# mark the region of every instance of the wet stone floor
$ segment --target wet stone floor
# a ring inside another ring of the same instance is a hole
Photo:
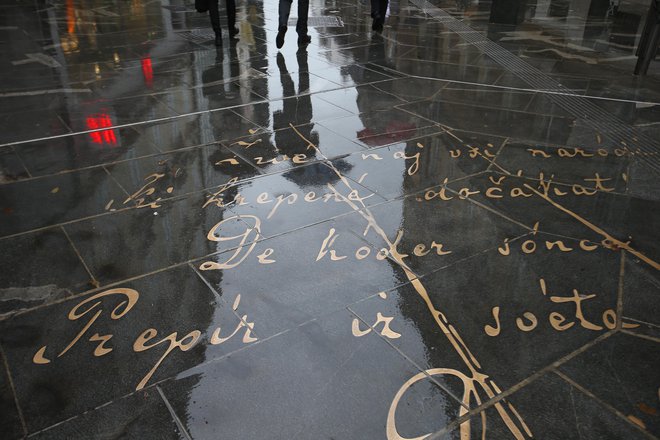
[[[298,48],[293,18],[282,49],[276,49],[277,1],[240,0],[237,6],[238,36],[230,40],[221,1],[222,46],[215,46],[207,15],[195,12],[192,0],[4,0],[0,12],[0,438],[77,439],[558,439],[659,439],[660,430],[660,62],[653,61],[646,77],[632,74],[649,1],[557,0],[391,0],[382,32],[373,32],[368,1],[311,0],[309,46]]]

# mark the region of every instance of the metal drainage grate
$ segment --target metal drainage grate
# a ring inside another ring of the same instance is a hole
[[[177,32],[178,36],[186,40],[196,43],[205,43],[215,38],[215,34],[213,30],[208,28],[202,28],[198,29],[193,29],[186,31]]]
[[[344,24],[340,17],[336,16],[314,16],[312,17],[308,17],[308,27],[344,27]],[[297,17],[291,17],[288,22],[288,26],[296,26],[297,21]]]

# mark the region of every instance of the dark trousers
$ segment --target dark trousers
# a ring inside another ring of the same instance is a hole
[[[306,35],[308,31],[307,23],[308,21],[309,0],[298,0],[298,16],[296,30],[299,35]],[[279,0],[279,28],[286,27],[288,23],[291,8],[293,0]]]
[[[212,27],[215,33],[218,34],[221,32],[218,4],[218,0],[209,0],[209,14]],[[228,26],[230,30],[235,26],[236,16],[236,7],[235,0],[226,0],[227,15],[228,21]]]
[[[379,17],[384,19],[387,11],[388,4],[388,0],[371,0],[371,17],[374,18]]]

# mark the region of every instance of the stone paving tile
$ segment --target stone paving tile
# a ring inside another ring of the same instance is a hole
[[[119,287],[85,295],[3,321],[1,342],[4,349],[18,399],[30,433],[36,432],[143,388],[157,394],[152,384],[211,359],[221,357],[250,343],[236,337],[226,341],[210,343],[216,328],[222,327],[221,337],[228,337],[233,329],[245,329],[231,304],[216,296],[191,268],[183,266],[132,281],[122,283]],[[238,313],[244,313],[239,303]],[[183,344],[177,347],[175,339]]]
[[[122,129],[110,130],[76,135],[25,143],[13,147],[32,176],[41,176],[114,162],[158,153],[159,151],[155,145],[142,137],[137,131],[130,127]],[[95,120],[103,121],[103,115],[89,116]]]
[[[13,148],[9,147],[0,148],[0,183],[6,183],[27,178],[29,175],[19,156],[16,153]]]
[[[7,313],[48,303],[94,287],[94,282],[61,227],[42,231],[26,234],[0,240],[3,251],[0,255],[0,270],[3,274],[0,286],[0,314]]]
[[[420,133],[417,137],[405,140],[407,136],[403,136],[403,141],[397,141],[395,136],[382,138],[383,146],[375,146],[368,151],[358,152],[332,162],[343,174],[387,199],[411,194],[455,180],[483,172],[489,168],[503,142],[502,138],[488,137],[458,131],[446,132],[439,131],[431,134]],[[432,126],[423,131],[431,132],[436,131]],[[396,175],[402,179],[391,179]]]
[[[196,193],[185,197],[157,201],[159,194],[154,195],[153,199],[147,198],[141,206],[70,224],[64,228],[97,281],[104,285],[164,268],[217,252],[215,242],[208,240],[207,236],[216,224],[222,222],[223,232],[240,234],[246,227],[229,209],[219,207],[214,204],[202,208],[207,199],[206,194]],[[177,240],[184,235],[188,238],[182,241]],[[173,239],[177,241],[177,245],[171,247]],[[194,230],[198,232],[189,235]]]
[[[552,251],[527,254],[515,248],[505,257],[496,249],[478,253],[419,279],[434,307],[441,315],[440,324],[434,320],[420,291],[415,285],[407,285],[368,300],[349,306],[364,322],[372,324],[379,315],[387,318],[389,328],[403,336],[392,339],[392,343],[417,363],[427,362],[460,371],[466,367],[486,370],[501,389],[507,389],[593,340],[616,325],[616,313],[619,260],[604,249],[585,255],[575,253],[565,258],[561,265],[569,265],[585,275],[585,279],[598,280],[590,283],[570,277],[559,279],[545,275],[558,273],[550,266]],[[409,331],[422,340],[408,344],[405,329],[412,325],[415,329]],[[453,345],[467,360],[453,360]],[[512,279],[508,274],[515,272],[520,275]],[[444,339],[437,337],[447,328]],[[373,328],[381,328],[377,322]]]
[[[535,437],[541,433],[548,439],[557,440],[574,437],[591,440],[624,438],[629,439],[642,439],[650,438],[631,424],[608,412],[600,402],[595,401],[553,373],[548,373],[511,395],[502,406],[506,409],[515,408],[517,411],[525,407],[524,425],[517,423],[518,431],[525,436],[527,430]],[[486,438],[509,438],[511,434],[509,429],[502,421],[498,414],[499,408],[490,408],[480,414],[472,417],[469,426],[476,435],[483,433],[483,419],[486,421]],[[462,430],[458,427],[438,438],[444,440],[459,440]]]
[[[212,436],[219,428],[234,438],[316,438],[329,437],[340,438],[356,436],[367,439],[383,438],[383,419],[387,418],[390,397],[404,380],[421,372],[375,334],[356,339],[349,328],[353,316],[344,310],[309,323],[275,338],[269,343],[262,343],[222,361],[189,371],[162,385],[164,393],[192,436],[198,438]],[[441,427],[456,416],[458,403],[436,384],[428,379],[408,395],[402,406],[430,394],[441,401],[435,405],[442,416],[430,421],[419,421],[420,412],[431,410],[418,405],[400,412],[398,424],[407,427],[420,425],[432,431]],[[240,421],[244,416],[265,422],[246,425]],[[218,394],[214,390],[221,386],[226,392]],[[339,399],[345,403],[338,406],[331,403]],[[281,400],[292,394],[297,398]]]
[[[616,334],[586,352],[579,355],[561,367],[560,371],[605,403],[613,407],[630,421],[652,435],[657,436],[660,431],[660,421],[658,415],[658,384],[660,380],[660,373],[657,367],[657,359],[660,348],[660,340],[649,340],[624,334]]]
[[[631,258],[626,261],[625,270],[627,274],[624,279],[622,307],[624,316],[628,317],[642,324],[648,324],[658,327],[657,333],[660,334],[660,312],[658,303],[653,299],[660,289],[660,279],[657,273],[647,269],[641,260],[635,258]]]
[[[4,362],[0,368],[0,408],[2,411],[2,418],[0,421],[0,428],[5,438],[15,439],[23,437],[25,434],[24,428],[22,424],[20,415],[16,403],[14,391],[11,386],[11,384],[6,367],[5,358],[0,352],[0,359]]]
[[[105,166],[114,179],[130,194],[136,194],[144,187],[153,188],[160,198],[165,198],[193,192],[222,185],[234,177],[244,179],[259,175],[258,170],[218,143],[178,150],[167,154],[161,154]]]
[[[510,218],[533,228],[538,222],[538,230],[604,244],[615,253],[625,246],[638,257],[653,260],[658,253],[658,248],[651,231],[657,230],[658,214],[658,202],[635,198],[605,190],[592,189],[580,183],[569,185],[560,185],[544,180],[534,180],[521,177],[487,173],[448,184],[454,191],[474,192],[469,198],[493,209]],[[590,181],[586,183],[592,184],[596,182]],[[520,203],[525,198],[525,204]]]
[[[256,324],[255,331],[262,337],[270,337],[336,310],[344,309],[345,305],[371,296],[380,291],[392,289],[408,281],[406,275],[400,267],[379,253],[380,249],[370,246],[350,232],[345,218],[341,217],[264,240],[260,240],[251,247],[222,253],[198,260],[192,263],[222,298],[240,291],[242,304]],[[329,236],[333,236],[332,244],[328,249],[323,244]],[[242,269],[236,272],[233,268],[239,261]],[[320,277],[324,279],[323,284],[315,281]],[[283,272],[288,273],[286,277],[278,276]],[[252,276],[244,276],[246,269]]]
[[[0,186],[0,198],[3,202],[2,213],[0,213],[0,223],[1,237],[41,228],[81,218],[102,214],[106,211],[107,204],[111,199],[123,200],[125,195],[121,188],[108,175],[101,167],[62,174],[10,183]],[[48,209],[43,208],[48,205]]]
[[[123,436],[134,438],[147,438],[151,437],[172,440],[184,440],[188,438],[179,428],[155,388],[151,388],[149,391],[139,392],[113,402],[108,405],[91,411],[51,428],[30,437],[37,439],[77,439],[100,438]]]

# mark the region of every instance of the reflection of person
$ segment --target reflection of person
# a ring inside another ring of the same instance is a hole
[[[371,0],[371,16],[373,20],[372,26],[372,30],[379,32],[383,30],[384,21],[385,19],[388,6],[388,0]]]
[[[208,100],[208,109],[214,109],[223,106],[228,102],[234,102],[240,92],[239,87],[233,79],[239,76],[239,69],[236,44],[231,44],[229,48],[217,48],[215,63],[202,72],[202,93]],[[244,134],[239,130],[244,120],[235,112],[209,112],[208,116],[212,131],[209,136],[212,140],[238,137]],[[239,161],[231,165],[230,171],[234,177],[240,177],[254,173],[254,169],[247,162]],[[227,159],[227,152],[218,146],[208,157],[209,163],[217,171],[227,170],[217,163],[221,160]],[[210,139],[206,137],[201,140],[206,142]]]
[[[215,42],[216,46],[222,45],[221,31],[218,4],[220,0],[209,0],[208,4],[209,8],[209,14],[212,27],[215,34]],[[240,32],[235,25],[236,17],[236,9],[235,0],[226,0],[228,28],[230,39]]]
[[[309,92],[309,72],[307,62],[307,54],[305,50],[299,50],[296,55],[298,63],[298,76],[299,80],[298,93],[296,94],[294,83],[288,70],[283,55],[278,52],[277,61],[284,94],[283,111],[277,111],[272,115],[275,128],[281,128],[288,127],[290,122],[297,126],[297,130],[308,140],[318,146],[318,134],[312,131],[314,124],[310,123],[313,118],[311,96]],[[315,150],[306,150],[307,145],[301,140],[295,144],[284,137],[287,130],[277,130],[275,134],[275,142],[279,150],[284,154],[291,156],[299,153],[314,156]]]
[[[299,82],[297,95],[293,80],[287,68],[283,55],[278,53],[277,59],[284,95],[283,110],[274,112],[273,119],[275,126],[283,129],[276,130],[274,135],[276,147],[280,153],[291,157],[304,154],[306,161],[313,162],[303,166],[297,166],[283,175],[287,179],[297,184],[302,188],[310,185],[325,186],[325,184],[338,181],[339,177],[331,167],[322,162],[325,158],[322,154],[320,156],[315,148],[308,148],[308,142],[320,148],[320,141],[318,133],[314,131],[312,102],[309,88],[310,84],[306,50],[298,50],[296,54],[298,65],[298,76]],[[347,172],[352,166],[342,159],[334,159],[333,163],[334,167],[341,172]],[[290,121],[296,126],[295,134],[284,128],[289,126]],[[293,116],[294,121],[290,120]]]
[[[209,99],[212,104],[209,108],[217,108],[224,101],[233,99],[233,97],[238,91],[238,87],[235,83],[231,81],[239,76],[239,65],[237,61],[236,44],[231,44],[228,52],[229,62],[225,64],[225,55],[222,48],[216,48],[216,54],[215,63],[202,72],[203,95]]]
[[[374,117],[373,109],[384,110],[391,106],[391,99],[388,94],[376,89],[368,87],[360,87],[358,91],[356,102],[359,112],[359,116],[365,128],[357,133],[357,138],[362,142],[370,147],[382,146],[410,138],[416,131],[416,125],[409,120],[397,118],[392,118],[391,112],[382,112],[378,117]],[[376,36],[367,48],[367,59],[380,65],[387,66],[386,43],[382,36]],[[355,81],[361,83],[370,82],[368,75],[371,73],[368,69],[355,65],[348,72]],[[380,87],[387,87],[386,84]]]
[[[307,22],[308,18],[309,0],[298,0],[298,17],[296,27],[296,31],[298,34],[298,46],[305,46],[311,42],[311,38],[308,34]],[[284,43],[284,39],[287,29],[290,12],[293,0],[279,0],[279,16],[278,33],[276,39],[276,45],[278,49],[282,47]]]

